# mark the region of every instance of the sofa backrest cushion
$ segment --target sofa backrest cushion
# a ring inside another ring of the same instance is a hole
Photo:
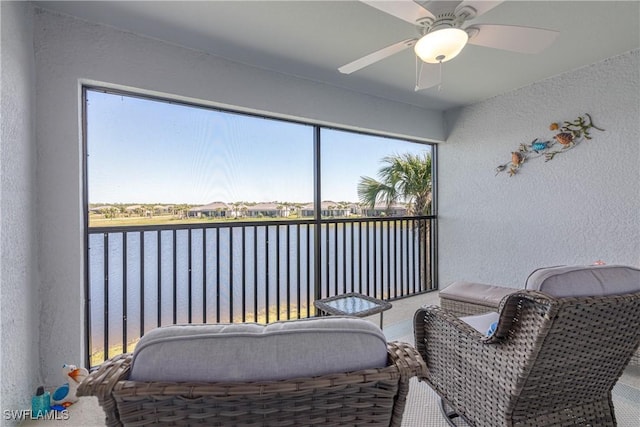
[[[614,265],[593,265],[591,266],[561,266],[537,269],[529,275],[525,285],[525,289],[538,290],[556,297],[574,297],[620,295],[631,293],[640,292],[640,269],[634,267]]]
[[[134,352],[130,377],[133,381],[206,382],[254,382],[317,376],[333,373],[356,371],[387,366],[387,348],[386,339],[379,327],[364,319],[343,317],[323,317],[279,322],[266,325],[251,323],[226,324],[176,325],[157,328],[144,335],[138,343]]]

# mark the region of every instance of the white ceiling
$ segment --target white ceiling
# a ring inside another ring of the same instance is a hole
[[[64,1],[35,2],[42,7],[213,54],[242,63],[422,107],[443,110],[462,105],[468,105],[601,60],[640,47],[640,1],[507,1],[471,22],[476,23],[507,24],[544,28],[560,31],[559,36],[551,47],[537,55],[519,54],[471,45],[467,45],[459,56],[443,65],[443,85],[416,93],[413,89],[415,81],[415,57],[411,48],[350,75],[340,74],[336,68],[362,56],[399,41],[416,36],[415,26],[357,1]]]

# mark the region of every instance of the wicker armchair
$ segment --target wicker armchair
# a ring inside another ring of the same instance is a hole
[[[129,381],[133,354],[123,354],[106,361],[80,385],[78,396],[96,395],[106,414],[106,424],[110,426],[142,425],[273,426],[343,425],[348,426],[371,425],[400,427],[411,377],[426,374],[424,362],[413,347],[403,342],[388,343],[388,365],[383,368],[323,375],[314,377],[273,381],[222,383],[172,382],[147,382]]]
[[[460,417],[473,426],[525,426],[574,425],[615,426],[616,422],[611,391],[640,342],[640,293],[593,297],[553,297],[539,291],[523,290],[505,297],[500,306],[497,330],[489,337],[449,312],[438,307],[426,307],[417,311],[414,318],[416,347],[425,360],[428,372],[424,379]]]

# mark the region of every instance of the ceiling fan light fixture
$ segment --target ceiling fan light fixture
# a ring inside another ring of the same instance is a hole
[[[464,30],[457,28],[443,28],[428,33],[418,40],[414,47],[415,54],[423,61],[429,63],[435,63],[446,62],[452,59],[460,53],[468,41],[468,35]]]

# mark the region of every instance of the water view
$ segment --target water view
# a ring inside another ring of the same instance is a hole
[[[131,346],[145,332],[157,326],[176,323],[227,322],[266,322],[314,315],[313,302],[317,293],[323,297],[354,291],[381,298],[392,298],[426,290],[418,260],[426,255],[426,246],[419,244],[416,221],[404,219],[366,220],[322,224],[319,259],[320,274],[319,289],[315,289],[315,224],[272,225],[264,224],[164,230],[99,232],[89,236],[89,275],[92,349],[101,354],[105,341],[110,349],[117,352],[125,341]]]
[[[296,122],[184,104],[135,95],[92,89],[86,91],[86,186],[89,341],[91,364],[132,348],[144,332],[161,325],[191,322],[266,322],[315,315],[313,299],[354,291],[384,299],[409,295],[427,290],[432,282],[432,228],[431,203],[433,148],[426,144]]]

